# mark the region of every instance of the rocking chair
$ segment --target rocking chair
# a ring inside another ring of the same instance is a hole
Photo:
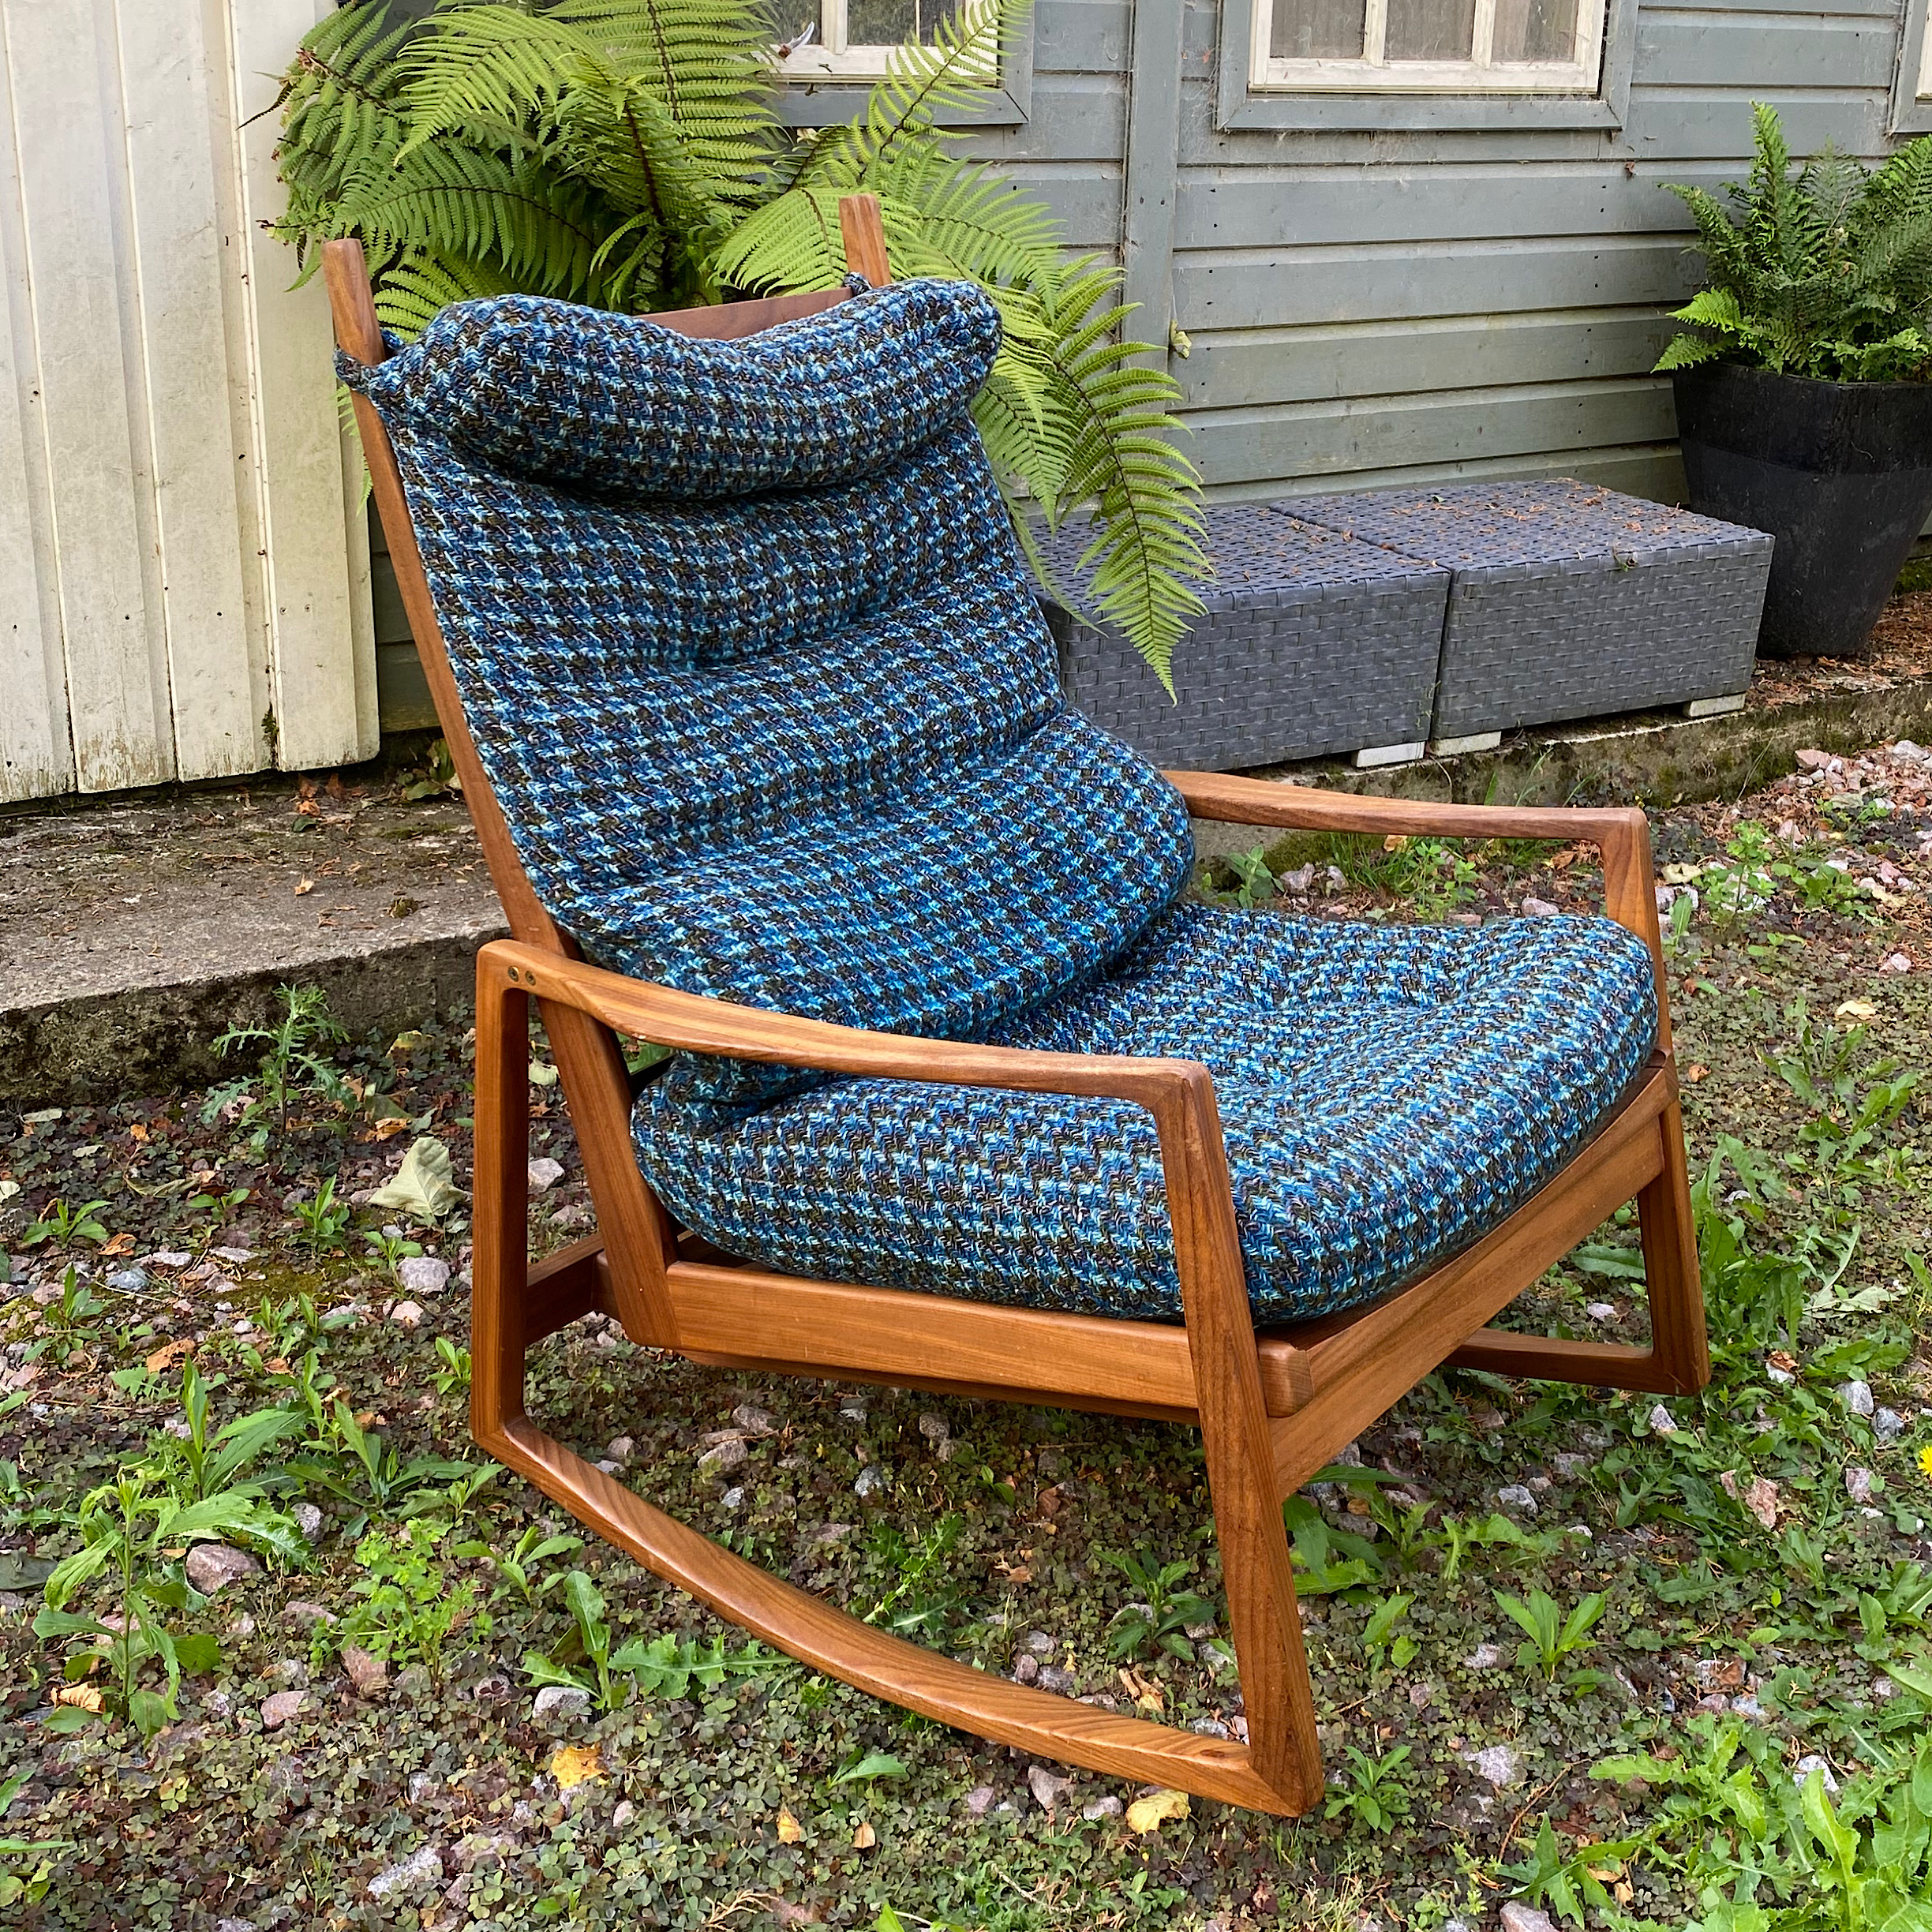
[[[424,670],[514,938],[477,957],[472,1428],[477,1443],[633,1557],[756,1635],[866,1691],[1023,1751],[1283,1815],[1315,1805],[1323,1777],[1282,1501],[1438,1365],[1663,1392],[1694,1391],[1709,1373],[1646,819],[1639,810],[1498,809],[1365,798],[1228,776],[1156,773],[1064,705],[1019,548],[966,410],[999,341],[990,305],[961,284],[890,282],[876,202],[843,204],[846,288],[637,319],[515,296],[455,306],[407,349],[384,342],[357,242],[324,251],[343,368]],[[632,1342],[712,1365],[1168,1420],[1201,1429],[1248,1733],[1244,1743],[1133,1719],[934,1656],[770,1576],[668,1516],[549,1436],[524,1413],[526,1351],[589,1311],[614,1314]],[[1585,842],[1601,852],[1608,915],[1433,927],[1291,919],[1189,903],[1189,818],[1338,832]],[[1546,1338],[1484,1325],[1623,1203],[1638,1202],[1653,1338],[1648,1348]],[[540,1002],[598,1215],[598,1232],[533,1267],[526,1260],[527,1008]],[[634,1080],[620,1035],[671,1050]]]

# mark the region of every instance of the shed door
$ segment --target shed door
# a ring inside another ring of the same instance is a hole
[[[0,800],[330,764],[373,754],[377,745],[373,659],[359,459],[335,412],[328,310],[319,280],[293,294],[294,256],[261,230],[280,206],[271,159],[275,128],[274,79],[331,0],[0,0]]]

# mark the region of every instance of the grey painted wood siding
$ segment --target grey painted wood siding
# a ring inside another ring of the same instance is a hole
[[[1191,354],[1170,360],[1211,493],[1225,498],[1492,474],[1578,474],[1666,497],[1681,489],[1668,386],[1648,373],[1670,330],[1664,316],[1694,284],[1686,213],[1664,183],[1735,179],[1750,155],[1750,102],[1768,99],[1781,109],[1795,152],[1835,143],[1867,158],[1883,156],[1904,0],[1832,0],[1829,11],[1784,0],[1644,0],[1638,14],[1627,119],[1621,129],[1228,130],[1215,125],[1220,8],[1211,0],[1136,0],[1142,17],[1124,0],[1042,0],[1035,24],[1035,95],[1028,125],[976,137],[975,146],[1053,200],[1078,247],[1124,251],[1133,293],[1148,305],[1135,331],[1159,340],[1171,318],[1190,339]],[[1181,74],[1126,81],[1136,44],[1159,45],[1157,13],[1180,8]],[[1171,155],[1171,205],[1148,214],[1150,189]]]

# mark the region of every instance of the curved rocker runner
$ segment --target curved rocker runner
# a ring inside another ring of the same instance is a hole
[[[1640,811],[1483,809],[1365,799],[1218,775],[1156,773],[1065,706],[1020,551],[965,410],[998,339],[985,298],[951,283],[891,284],[876,202],[841,204],[848,266],[867,286],[639,319],[519,296],[454,306],[406,350],[384,343],[358,243],[324,250],[338,339],[402,594],[455,766],[514,934],[478,956],[472,1428],[478,1443],[636,1559],[761,1638],[863,1689],[983,1736],[1095,1769],[1283,1814],[1310,1809],[1323,1780],[1282,1501],[1439,1364],[1670,1392],[1709,1378],[1646,822]],[[544,1432],[523,1410],[529,1346],[593,1308],[615,1313],[633,1341],[706,1363],[1161,1418],[1201,1429],[1249,1734],[1243,1745],[1115,1715],[928,1653],[775,1579],[668,1517]],[[1192,816],[1252,826],[1593,843],[1602,854],[1608,917],[1435,930],[1255,917],[1185,903]],[[1544,1339],[1485,1324],[1619,1206],[1637,1200],[1653,1318],[1650,1348]],[[600,1234],[531,1269],[526,1250],[528,1002],[540,1002],[598,1212]],[[672,1050],[633,1090],[620,1034]]]

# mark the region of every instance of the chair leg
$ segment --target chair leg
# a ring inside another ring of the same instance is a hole
[[[1674,1093],[1658,1117],[1664,1169],[1638,1195],[1638,1207],[1651,1319],[1653,1354],[1675,1391],[1689,1393],[1708,1384],[1710,1374],[1699,1256],[1691,1204],[1680,1107]]]
[[[1652,1327],[1649,1346],[1548,1338],[1488,1327],[1479,1330],[1447,1357],[1447,1365],[1513,1376],[1668,1394],[1688,1394],[1705,1387],[1710,1376],[1701,1277],[1679,1107],[1674,1093],[1657,1116],[1661,1166],[1636,1196]]]
[[[988,1739],[1114,1776],[1286,1816],[1309,1809],[1321,1794],[1312,1708],[1279,1505],[1267,1494],[1267,1429],[1251,1331],[1245,1378],[1253,1398],[1244,1429],[1219,1425],[1209,1433],[1210,1470],[1252,1742],[1247,1746],[1125,1717],[1007,1680],[907,1643],[776,1578],[653,1507],[534,1424],[526,1415],[524,1363],[532,1298],[526,1241],[527,1007],[524,994],[498,983],[479,986],[474,1220],[471,1430],[480,1447],[521,1474],[597,1533],[733,1623],[809,1665],[869,1693]],[[1227,1470],[1230,1455],[1252,1455],[1245,1470]]]

